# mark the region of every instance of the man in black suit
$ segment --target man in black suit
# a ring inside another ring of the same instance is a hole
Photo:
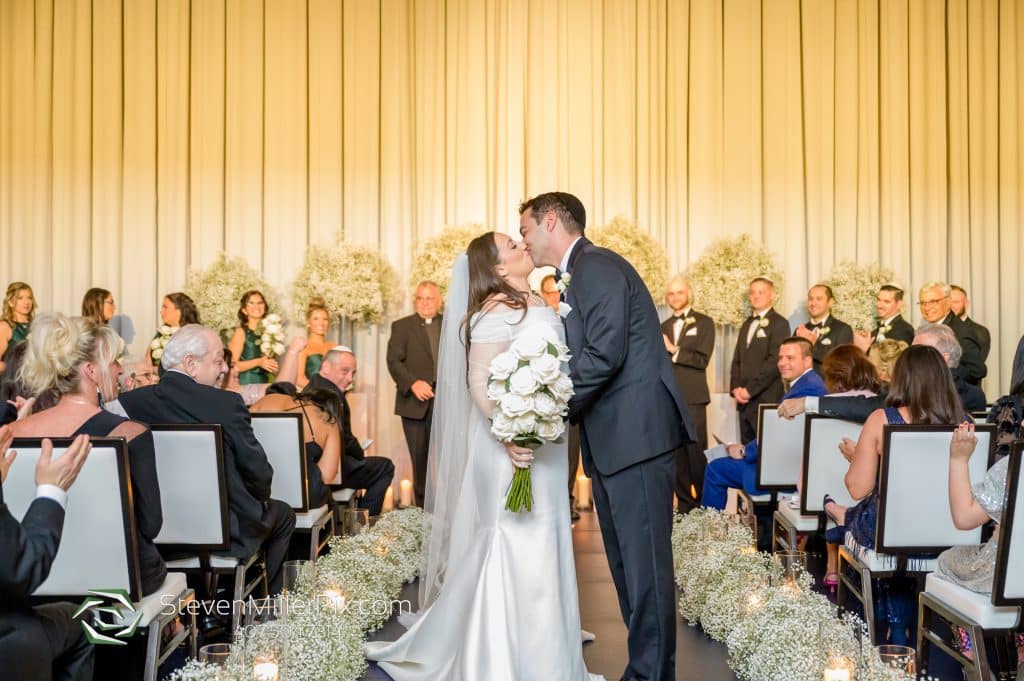
[[[270,590],[274,593],[280,592],[283,576],[281,570],[295,524],[295,513],[285,502],[270,498],[273,470],[251,427],[250,415],[239,394],[217,388],[219,379],[227,370],[221,341],[213,330],[197,325],[188,325],[180,328],[165,347],[161,362],[166,371],[157,384],[122,393],[118,401],[128,417],[150,424],[217,424],[221,425],[230,519],[230,546],[226,555],[245,560],[262,546],[265,551]]]
[[[969,301],[966,290],[962,287],[957,285],[951,285],[951,310],[974,334],[980,345],[983,361],[987,362],[991,347],[991,336],[989,330],[968,315]]]
[[[412,465],[415,502],[421,508],[424,503],[428,453],[442,318],[440,314],[440,289],[434,282],[424,281],[417,286],[415,296],[415,313],[393,322],[387,350],[387,368],[396,385],[395,414],[400,416]]]
[[[360,507],[368,509],[371,516],[380,515],[387,489],[391,486],[394,473],[394,463],[385,457],[366,457],[360,444],[352,433],[350,408],[347,401],[346,392],[353,382],[356,371],[356,358],[350,349],[344,346],[336,346],[325,354],[319,373],[309,379],[306,390],[319,389],[333,390],[341,400],[343,411],[339,426],[343,440],[342,473],[342,484],[349,488],[366,490],[360,501]]]
[[[959,367],[959,375],[969,384],[978,386],[987,373],[985,360],[979,340],[968,325],[963,322],[951,310],[951,286],[942,282],[930,282],[921,287],[919,294],[919,303],[924,321],[931,323],[942,323],[952,329],[963,351]]]
[[[679,275],[669,281],[666,292],[666,302],[672,314],[661,325],[665,346],[670,358],[678,388],[687,405],[696,430],[696,440],[675,451],[676,467],[675,490],[678,511],[685,513],[700,506],[700,497],[707,460],[704,453],[708,446],[706,409],[710,399],[706,370],[714,349],[715,329],[713,319],[693,310],[691,304],[692,290],[688,281]]]
[[[575,393],[569,403],[569,421],[579,423],[583,465],[593,482],[594,496],[607,557],[628,631],[627,645],[629,660],[621,678],[631,680],[669,681],[675,679],[675,619],[671,545],[673,484],[675,468],[674,450],[692,439],[694,429],[678,390],[667,355],[654,302],[634,268],[620,256],[585,239],[586,212],[580,200],[571,194],[554,192],[533,197],[520,206],[520,232],[536,266],[556,266],[564,289],[566,339],[572,355],[570,367]]]
[[[877,343],[887,339],[902,341],[909,345],[913,343],[914,331],[913,326],[901,316],[904,293],[902,289],[892,284],[888,284],[881,287],[876,297],[876,309],[879,322],[873,333],[873,342]]]
[[[777,365],[779,346],[790,334],[788,322],[772,308],[775,294],[774,283],[766,277],[757,277],[749,284],[749,298],[753,313],[740,328],[732,360],[730,376],[730,391],[736,403],[740,421],[740,440],[746,442],[756,439],[758,410],[759,404],[776,402],[782,397],[784,390]]]
[[[872,412],[885,406],[886,395],[884,391],[876,396],[825,396],[818,398],[798,398],[785,400],[780,404],[779,412],[782,416],[790,418],[805,412],[864,423]],[[958,369],[962,351],[953,331],[946,325],[927,323],[918,328],[913,345],[927,345],[933,347],[940,352],[949,367],[955,387],[966,412],[985,411],[987,406],[984,394],[979,387],[968,384],[959,374]]]
[[[807,296],[807,307],[810,320],[796,328],[793,335],[808,340],[812,345],[813,369],[820,373],[823,360],[830,350],[839,345],[853,343],[854,337],[852,328],[844,322],[832,316],[831,311],[835,302],[833,292],[830,286],[823,284],[817,284],[809,289]]]
[[[16,455],[8,450],[13,439],[10,429],[4,425],[0,430],[0,665],[0,678],[21,680],[58,679],[72,681],[87,681],[93,677],[93,650],[78,620],[72,617],[77,605],[69,603],[53,603],[33,607],[27,599],[48,576],[59,547],[64,522],[67,491],[75,480],[91,449],[88,436],[79,436],[62,456],[53,461],[51,441],[44,439],[35,473],[36,495],[20,524],[3,501],[3,483]]]

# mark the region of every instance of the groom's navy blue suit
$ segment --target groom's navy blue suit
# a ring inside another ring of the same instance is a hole
[[[678,390],[662,336],[656,308],[648,290],[633,267],[620,256],[580,238],[571,249],[567,270],[572,276],[564,297],[571,310],[564,319],[575,395],[569,403],[569,420],[580,425],[583,466],[591,480],[607,556],[628,632],[629,663],[622,678],[649,681],[675,680],[675,599],[671,549],[672,503],[675,473],[674,450],[691,440],[695,431]]]

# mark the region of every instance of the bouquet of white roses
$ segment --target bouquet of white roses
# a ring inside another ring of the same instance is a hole
[[[501,442],[536,449],[548,441],[557,441],[565,431],[564,418],[568,410],[567,403],[574,393],[572,383],[563,367],[569,358],[569,351],[550,326],[539,324],[527,328],[511,345],[508,350],[497,355],[489,365],[488,398],[496,402],[492,418],[491,433]],[[530,468],[516,468],[506,499],[505,509],[514,512],[533,510]]]
[[[153,362],[158,364],[163,354],[164,349],[173,335],[177,332],[180,327],[172,327],[166,324],[162,324],[158,329],[158,336],[150,343],[150,355]]]
[[[261,320],[259,327],[260,339],[260,348],[263,355],[272,359],[285,353],[284,334],[284,329],[282,321],[279,315],[275,314],[269,314]]]

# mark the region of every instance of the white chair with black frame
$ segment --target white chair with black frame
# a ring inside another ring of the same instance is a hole
[[[164,554],[183,554],[183,558],[166,561],[169,568],[200,575],[205,588],[204,599],[215,600],[220,575],[229,575],[233,577],[232,616],[232,632],[237,631],[244,611],[243,603],[259,586],[263,596],[269,595],[264,551],[259,550],[242,560],[236,557],[214,554],[228,550],[230,543],[230,521],[221,428],[214,424],[152,424],[164,520],[162,530],[155,540]]]
[[[251,414],[251,423],[255,436],[262,446],[274,471],[271,496],[289,504],[296,513],[295,532],[310,534],[310,561],[314,561],[325,548],[334,532],[334,516],[328,503],[311,509],[309,499],[309,476],[321,474],[317,467],[309,468],[305,448],[302,415],[298,413],[272,413],[263,412]]]
[[[32,595],[35,600],[92,600],[88,634],[94,643],[121,645],[141,627],[146,633],[147,654],[142,677],[147,681],[155,681],[159,665],[187,638],[192,656],[196,653],[195,611],[187,605],[194,600],[194,591],[188,587],[184,573],[169,571],[161,588],[146,597],[142,595],[137,531],[134,511],[127,449],[123,438],[93,439],[91,453],[69,492],[60,546],[47,578]],[[22,517],[36,495],[34,473],[41,449],[41,438],[15,439],[11,447],[19,453],[4,484],[5,500],[15,517]],[[164,642],[162,635],[163,629],[181,615],[185,625],[182,631]],[[53,438],[54,458],[62,454],[72,440]]]
[[[872,642],[877,643],[872,580],[900,575],[914,576],[920,579],[935,569],[935,555],[952,546],[978,544],[981,538],[981,528],[968,531],[958,530],[953,524],[949,507],[948,478],[948,450],[955,426],[915,425],[884,425],[883,430],[883,449],[879,466],[877,519],[874,551],[856,543],[848,531],[844,545],[839,547],[839,582],[837,592],[837,604],[843,608],[850,594],[861,603]],[[974,428],[979,443],[969,462],[971,479],[981,479],[994,458],[995,426],[980,423]],[[857,582],[852,576],[845,566],[857,574]]]
[[[1024,441],[1016,441],[1013,446],[1007,474],[1005,504],[1001,520],[997,527],[997,546],[992,591],[988,597],[933,575],[928,575],[924,590],[919,596],[919,620],[917,644],[917,665],[919,670],[928,663],[929,646],[934,645],[949,655],[961,665],[968,681],[994,681],[996,677],[990,665],[984,641],[999,636],[1012,652],[1007,666],[1016,666],[1016,652],[1012,634],[1021,627],[1021,611],[1024,604],[1024,484],[1021,480],[1022,460],[1024,456]],[[948,644],[935,625],[937,619],[954,624],[968,632],[972,642],[973,655],[968,657]]]
[[[795,489],[797,481],[803,443],[804,415],[800,415],[790,420],[782,418],[777,412],[778,404],[759,404],[757,435],[758,451],[756,478],[757,488],[768,493],[757,495],[751,495],[743,489],[735,489],[737,514],[749,517],[757,538],[757,511],[772,508],[786,501],[779,502],[779,493]]]
[[[844,437],[856,441],[863,426],[855,422],[815,415],[808,415],[805,420],[802,452],[800,496],[780,500],[774,514],[773,547],[795,550],[798,534],[823,531],[832,524],[823,511],[824,494],[831,494],[839,504],[848,506],[853,503],[846,490],[844,480],[849,464],[838,449],[839,443]],[[793,500],[799,500],[799,507],[792,504]]]

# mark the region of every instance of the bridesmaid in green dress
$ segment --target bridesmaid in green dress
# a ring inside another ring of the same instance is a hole
[[[160,310],[161,325],[169,327],[174,332],[179,328],[186,325],[200,323],[199,313],[193,300],[186,294],[182,292],[174,292],[164,296]],[[146,353],[146,361],[153,366],[160,367],[160,359],[152,357],[152,347],[148,347]],[[159,328],[153,336],[154,341],[161,336]],[[162,376],[163,371],[161,366],[160,372]]]
[[[307,309],[307,345],[299,357],[297,384],[299,388],[304,387],[312,376],[318,375],[324,354],[334,346],[325,339],[330,323],[330,314],[325,302],[321,297],[315,297],[309,301]]]
[[[83,297],[81,309],[81,316],[92,320],[99,325],[107,325],[113,317],[116,311],[116,303],[111,291],[101,288],[95,287],[89,289]]]
[[[260,348],[260,338],[255,331],[268,311],[265,299],[259,290],[251,290],[242,295],[238,312],[239,326],[235,331],[228,345],[233,357],[239,358],[235,362],[240,384],[250,384],[269,383],[270,375],[278,372],[278,364],[276,360],[264,356]]]
[[[28,336],[30,326],[37,307],[31,287],[25,282],[16,281],[11,283],[7,288],[3,303],[3,309],[0,315],[0,359],[6,360],[8,351]],[[0,361],[0,372],[5,368],[5,361]]]

